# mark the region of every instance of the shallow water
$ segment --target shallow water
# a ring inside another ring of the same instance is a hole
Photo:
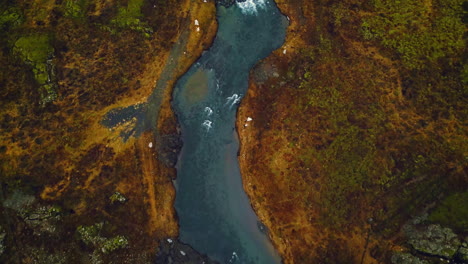
[[[170,87],[170,80],[176,78],[177,70],[177,58],[183,56],[183,52],[188,40],[189,34],[189,29],[181,33],[179,38],[172,48],[157,82],[154,90],[145,103],[141,103],[122,108],[114,108],[107,113],[101,121],[101,124],[111,129],[113,129],[124,123],[134,119],[134,124],[126,129],[121,131],[120,135],[124,141],[127,141],[131,136],[138,137],[144,132],[150,130],[158,136],[159,132],[157,129],[157,122],[161,105],[164,95],[165,90]],[[191,24],[189,23],[187,27]]]
[[[253,65],[281,46],[284,41],[287,20],[279,11],[273,1],[249,0],[243,3],[239,3],[228,8],[217,6],[217,13],[219,25],[217,35],[212,45],[178,82],[175,88],[173,105],[181,126],[184,145],[177,165],[176,198],[175,205],[179,218],[181,240],[191,245],[197,250],[222,263],[280,263],[280,259],[267,237],[259,228],[258,220],[243,189],[237,156],[239,146],[235,129],[235,116],[238,105],[248,86],[248,74]]]

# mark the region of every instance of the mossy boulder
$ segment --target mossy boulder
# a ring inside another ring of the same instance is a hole
[[[452,259],[455,255],[461,244],[461,243],[456,234],[449,228],[443,227],[437,224],[430,224],[432,225],[417,226],[409,225],[405,226],[404,230],[408,239],[408,243],[416,250],[424,254]]]

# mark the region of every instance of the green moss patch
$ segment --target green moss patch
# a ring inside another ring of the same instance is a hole
[[[438,207],[433,210],[429,216],[430,221],[442,224],[442,225],[451,227],[454,229],[462,231],[468,231],[468,191],[461,193],[457,193],[450,195],[443,200]]]
[[[9,8],[7,9],[2,11],[0,8],[0,29],[4,28],[5,27],[12,27],[17,26],[21,24],[23,20],[22,16],[19,10],[14,8]]]
[[[47,60],[53,53],[53,49],[50,44],[50,40],[48,36],[41,34],[31,35],[21,37],[16,41],[15,46],[15,51],[20,54],[20,55],[26,62],[30,63],[34,66],[40,67],[40,64],[44,64]]]
[[[67,0],[65,1],[64,2],[64,11],[65,9],[64,15],[67,17],[77,18],[81,18],[85,17],[86,13],[86,10],[89,4],[87,0]]]
[[[112,24],[120,28],[125,28],[137,31],[143,33],[146,37],[150,37],[150,35],[153,31],[146,23],[141,20],[143,16],[141,9],[143,5],[144,0],[129,0],[126,7],[119,7],[117,16],[111,21],[111,25]],[[112,31],[114,31],[110,28],[106,28]]]
[[[369,40],[379,40],[384,47],[395,49],[402,59],[404,64],[411,69],[423,68],[425,63],[434,62],[438,59],[444,57],[455,57],[464,48],[465,44],[463,38],[466,28],[462,20],[463,11],[462,6],[463,0],[433,1],[408,0],[402,1],[393,1],[373,0],[373,7],[374,14],[363,21],[362,25],[362,29],[364,37]]]
[[[14,51],[28,64],[32,66],[32,69],[35,79],[40,86],[41,103],[44,104],[55,100],[57,96],[55,89],[55,86],[52,82],[53,69],[52,64],[48,61],[53,57],[54,50],[50,43],[50,39],[48,35],[44,34],[31,34],[33,35],[22,36],[15,42]]]

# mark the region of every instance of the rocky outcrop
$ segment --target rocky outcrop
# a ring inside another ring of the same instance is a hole
[[[457,256],[461,261],[468,263],[468,237],[466,237],[464,241],[458,251]]]
[[[158,143],[158,154],[159,152],[158,158],[162,163],[168,167],[174,167],[177,161],[178,157],[178,155],[182,147],[182,142],[178,134],[168,134],[166,135],[162,135],[159,142]]]
[[[460,247],[461,243],[457,236],[451,229],[441,226],[437,224],[432,224],[428,225],[419,226],[409,225],[405,226],[404,230],[408,238],[408,243],[416,250],[422,253],[431,255],[438,256],[450,259],[454,257]]]
[[[392,256],[391,261],[394,264],[428,264],[428,262],[424,260],[422,260],[414,256],[409,253],[397,253]]]
[[[433,223],[429,221],[426,214],[423,215],[414,218],[403,227],[403,231],[407,239],[406,243],[411,247],[407,249],[412,253],[404,252],[406,253],[400,252],[394,254],[391,259],[393,263],[435,263],[439,263],[439,259],[441,261],[453,263],[466,263],[468,260],[468,243],[467,238],[462,239],[451,229],[442,225]]]

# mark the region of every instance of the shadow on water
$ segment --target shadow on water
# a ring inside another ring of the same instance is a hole
[[[288,21],[280,12],[273,1],[259,0],[246,0],[227,7],[217,5],[218,31],[213,44],[177,83],[174,91],[172,103],[181,126],[184,145],[177,164],[176,198],[175,205],[179,217],[180,237],[182,241],[191,245],[197,250],[222,263],[281,263],[280,258],[267,237],[265,228],[258,220],[243,189],[237,155],[239,144],[235,127],[235,118],[237,107],[248,86],[248,77],[250,69],[259,61],[281,46],[284,41]]]

